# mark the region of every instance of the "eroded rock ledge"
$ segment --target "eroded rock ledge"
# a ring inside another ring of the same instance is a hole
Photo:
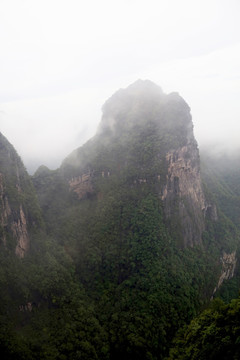
[[[92,193],[93,192],[93,188],[91,179],[92,175],[90,171],[86,173],[76,177],[74,177],[70,180],[69,181],[69,190],[75,192],[77,195],[79,199],[81,199],[85,197],[88,193]]]

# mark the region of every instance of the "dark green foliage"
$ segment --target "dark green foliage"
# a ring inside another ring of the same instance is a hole
[[[0,315],[1,326],[0,339],[0,347],[6,359],[83,359],[105,359],[108,349],[105,333],[95,316],[94,309],[82,286],[76,281],[73,264],[60,247],[54,245],[49,242],[48,249],[37,254],[33,254],[22,261],[5,256],[1,258],[1,269],[0,288],[1,292]],[[54,252],[54,257],[50,254]]]
[[[214,360],[221,359],[226,360],[230,359],[237,360],[240,356],[240,298],[234,300],[233,299],[229,305],[225,305],[221,300],[217,299],[213,301],[210,308],[204,311],[201,315],[194,319],[186,329],[180,331],[174,342],[174,346],[170,351],[170,355],[167,360],[189,360],[206,360],[204,359]]]
[[[240,160],[239,156],[235,155],[230,156],[226,155],[221,156],[219,155],[212,155],[205,150],[201,156],[202,160],[202,172],[203,178],[209,190],[220,208],[225,215],[230,218],[237,227],[239,227],[240,211],[240,187],[239,183],[240,175]]]
[[[217,224],[209,224],[209,229],[206,240],[211,247],[213,252],[216,247],[216,242],[229,252],[230,252],[237,248],[237,259],[239,259],[239,241],[240,237],[239,233],[240,205],[240,189],[239,185],[240,181],[239,163],[240,165],[239,157],[237,154],[230,156],[226,154],[221,156],[212,154],[205,149],[202,154],[202,175],[206,185],[205,192],[218,206],[219,220]],[[238,296],[240,285],[239,260],[238,260],[234,278],[224,282],[215,295],[221,297],[224,301],[229,302]],[[216,235],[212,236],[214,231]]]
[[[4,174],[6,194],[12,206],[17,212],[21,203],[29,223],[31,236],[31,249],[23,259],[19,259],[8,250],[16,245],[11,238],[7,238],[7,248],[2,247],[0,255],[0,350],[3,359],[46,360],[66,360],[70,359],[95,360],[160,360],[167,356],[171,342],[177,331],[188,323],[208,305],[221,272],[219,259],[223,251],[230,252],[236,250],[239,240],[238,233],[224,208],[218,212],[218,221],[207,214],[203,239],[195,247],[184,247],[179,217],[179,196],[171,203],[177,208],[170,211],[174,219],[167,220],[161,194],[168,175],[167,152],[194,142],[189,107],[178,94],[164,95],[158,87],[146,81],[144,87],[140,82],[114,95],[104,106],[103,119],[96,136],[71,154],[58,170],[52,171],[42,166],[32,178],[38,197],[37,201],[32,184],[16,153],[4,140],[0,141],[0,166]],[[219,319],[214,330],[218,337],[224,334],[223,344],[228,345],[232,339],[229,331],[220,329],[224,319],[223,315],[230,316],[229,308],[236,316],[237,312],[237,301],[228,307],[221,303],[194,320],[188,331],[189,342],[198,341],[196,334],[212,342],[212,319]],[[182,358],[181,346],[188,346],[184,336],[179,335],[169,358]],[[76,192],[71,185],[76,179],[86,192]],[[194,223],[194,214],[185,197],[182,201]],[[212,202],[211,193],[205,189],[207,201]],[[193,344],[188,353],[196,357]],[[179,179],[175,176],[174,183],[177,189]],[[9,235],[3,226],[0,232]],[[233,322],[238,335],[238,326]],[[21,185],[21,192],[15,185]],[[206,346],[205,355],[210,348]],[[191,157],[190,151],[186,156]]]
[[[153,165],[157,155],[144,158],[144,154],[150,150],[141,151],[138,145],[140,135],[147,145],[149,136],[151,154],[164,152],[158,144],[158,137],[154,137],[154,131],[149,131],[150,127],[144,133],[137,135],[134,142],[130,145],[130,152],[122,143],[123,139],[111,145],[110,149],[103,146],[96,155],[95,164],[94,193],[90,199],[74,200],[69,193],[64,209],[59,210],[58,218],[59,222],[57,227],[51,224],[56,237],[73,259],[76,265],[78,281],[83,284],[86,292],[93,301],[98,320],[108,335],[109,357],[113,359],[161,359],[167,352],[169,344],[177,329],[190,320],[212,295],[213,284],[217,282],[219,270],[218,260],[220,252],[206,253],[202,247],[180,250],[166,227],[161,200],[158,195],[160,185],[154,174],[156,170]],[[157,171],[163,179],[166,171],[166,165],[164,161],[156,163]],[[109,170],[110,176],[101,176],[101,169]],[[60,200],[52,198],[52,210]],[[138,182],[146,177],[147,182]]]

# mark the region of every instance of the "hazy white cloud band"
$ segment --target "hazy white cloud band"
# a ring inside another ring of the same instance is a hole
[[[217,140],[238,145],[239,124],[240,56],[240,25],[239,18],[240,2],[236,0],[195,0],[168,0],[164,1],[144,0],[101,1],[91,0],[87,2],[78,0],[0,0],[0,38],[1,46],[0,69],[0,131],[9,138],[20,154],[28,168],[32,169],[43,163],[51,167],[59,166],[61,160],[72,150],[83,143],[89,137],[93,135],[101,116],[101,107],[104,101],[120,87],[125,87],[138,78],[148,78],[161,86],[165,92],[178,91],[191,106],[196,136],[200,144]]]

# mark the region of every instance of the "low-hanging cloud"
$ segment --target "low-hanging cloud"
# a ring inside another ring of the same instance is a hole
[[[239,17],[240,3],[236,0],[211,1],[203,0],[197,3],[190,0],[150,1],[137,0],[113,2],[109,0],[84,2],[73,0],[44,0],[40,2],[10,0],[0,2],[0,33],[1,47],[0,70],[0,131],[10,140],[22,157],[28,169],[33,169],[43,163],[51,167],[57,167],[68,153],[94,135],[101,118],[101,106],[117,89],[126,87],[138,79],[150,79],[161,87],[165,93],[177,91],[191,107],[195,134],[200,146],[217,142],[233,147],[239,142],[239,122],[240,115],[239,104],[240,82],[239,66],[240,60],[240,26]]]

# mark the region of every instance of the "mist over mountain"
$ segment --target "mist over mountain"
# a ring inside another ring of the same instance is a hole
[[[233,158],[232,163],[222,158],[218,161],[205,155],[201,159],[194,134],[190,107],[178,93],[165,94],[159,86],[148,80],[139,80],[126,88],[119,90],[104,103],[102,117],[95,136],[67,156],[57,170],[51,170],[43,164],[30,178],[15,150],[4,137],[0,136],[0,223],[1,227],[0,268],[0,348],[3,359],[64,359],[137,360],[184,359],[180,344],[186,348],[185,359],[214,358],[237,356],[237,346],[232,346],[240,335],[238,325],[227,333],[219,347],[213,349],[210,337],[205,348],[198,342],[194,353],[194,324],[201,321],[201,311],[209,306],[212,298],[219,296],[227,302],[237,297],[240,284],[239,259],[240,174]],[[186,342],[181,328],[191,335],[191,346]],[[238,316],[237,307],[229,306],[235,320]],[[207,319],[214,321],[214,311],[210,307]],[[222,305],[216,308],[220,317],[226,308]],[[206,338],[207,329],[199,327],[202,337]],[[214,327],[216,333],[222,329],[220,323]],[[233,319],[225,316],[226,325]]]

